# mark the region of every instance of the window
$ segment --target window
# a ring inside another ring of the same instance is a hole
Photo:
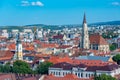
[[[65,75],[63,71],[63,77]]]
[[[77,76],[77,73],[74,74]]]
[[[80,77],[80,73],[78,73],[78,77]]]
[[[89,78],[91,75],[92,74],[89,74]]]
[[[60,76],[60,71],[59,74]]]
[[[56,72],[56,75],[58,75],[58,72]]]
[[[87,78],[87,73],[86,76]]]
[[[81,77],[83,77],[83,73],[81,73]]]

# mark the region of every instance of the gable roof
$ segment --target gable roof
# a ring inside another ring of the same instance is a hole
[[[0,51],[0,61],[9,60],[11,60],[14,55],[14,52],[8,51]]]
[[[102,36],[98,34],[93,34],[95,35],[90,35],[90,39],[89,37],[90,41],[90,44],[94,44],[103,45],[108,45],[108,44]]]
[[[64,63],[59,63],[55,64],[51,67],[49,68],[60,68],[64,70],[72,70],[72,68],[85,68],[85,71],[112,71],[119,68],[119,65],[115,64],[114,63],[102,66],[91,66],[85,65],[80,63],[79,65],[74,65],[69,63],[63,62]]]
[[[119,68],[120,67],[116,64],[108,64],[110,65],[102,66],[91,66],[87,67],[86,71],[95,71],[99,70],[104,71],[111,71]]]

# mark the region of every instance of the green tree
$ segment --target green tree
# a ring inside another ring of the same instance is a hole
[[[113,56],[112,60],[113,58],[113,62],[114,61],[118,63],[120,60],[120,54],[116,54],[118,55]]]
[[[103,74],[99,76],[95,76],[94,80],[117,80],[117,79],[109,75]]]
[[[5,73],[6,73],[12,72],[12,66],[11,68],[10,64],[6,63],[8,64],[2,65],[0,65],[0,72]]]
[[[3,66],[3,70],[1,70],[5,73],[13,72],[12,71],[12,67],[9,65],[7,64]]]
[[[54,64],[50,62],[44,62],[39,65],[38,66],[36,70],[37,73],[42,74],[48,74],[48,68]]]
[[[116,45],[112,44],[109,46],[111,51],[112,51],[116,49]]]
[[[0,72],[3,72],[3,65],[0,65]]]
[[[13,63],[13,72],[16,73],[20,73],[27,74],[25,73],[29,74],[33,72],[32,71],[28,63],[25,62],[20,60],[17,60],[17,61]]]

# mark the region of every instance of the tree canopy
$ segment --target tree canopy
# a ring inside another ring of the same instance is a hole
[[[37,74],[35,73],[42,74],[48,74],[48,68],[53,65],[51,62],[44,62],[37,66],[36,70],[34,71],[33,71],[28,63],[20,60],[18,60],[14,62],[12,67],[11,65],[10,67],[10,63],[9,63],[5,65],[0,65],[0,72],[5,73],[10,73],[8,72],[16,73],[29,74]]]
[[[113,43],[115,44],[112,44],[109,46],[111,51],[115,50],[117,48],[117,44]]]
[[[94,80],[117,80],[117,79],[109,75],[103,74],[99,76],[95,76]]]
[[[28,73],[32,73],[32,71],[28,63],[25,62],[20,60],[18,60],[14,62],[13,65],[13,72],[16,73],[25,73],[23,74],[27,73],[30,74]]]
[[[120,60],[120,54],[116,54],[118,55],[113,56],[112,60],[113,58],[113,62],[114,61],[118,63]]]
[[[4,65],[0,65],[0,72],[5,73],[13,72],[12,71],[12,66],[11,68],[10,64],[6,64]]]
[[[39,65],[38,66],[36,70],[37,73],[42,74],[48,74],[48,68],[54,64],[50,62],[44,62]]]

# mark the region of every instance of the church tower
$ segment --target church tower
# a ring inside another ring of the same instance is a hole
[[[89,40],[88,27],[87,28],[86,16],[84,12],[83,24],[82,27],[82,34],[81,47],[83,49],[89,49],[89,42],[90,44]]]
[[[18,32],[16,43],[16,48],[14,58],[14,60],[23,60],[22,45],[20,38],[20,34]]]

